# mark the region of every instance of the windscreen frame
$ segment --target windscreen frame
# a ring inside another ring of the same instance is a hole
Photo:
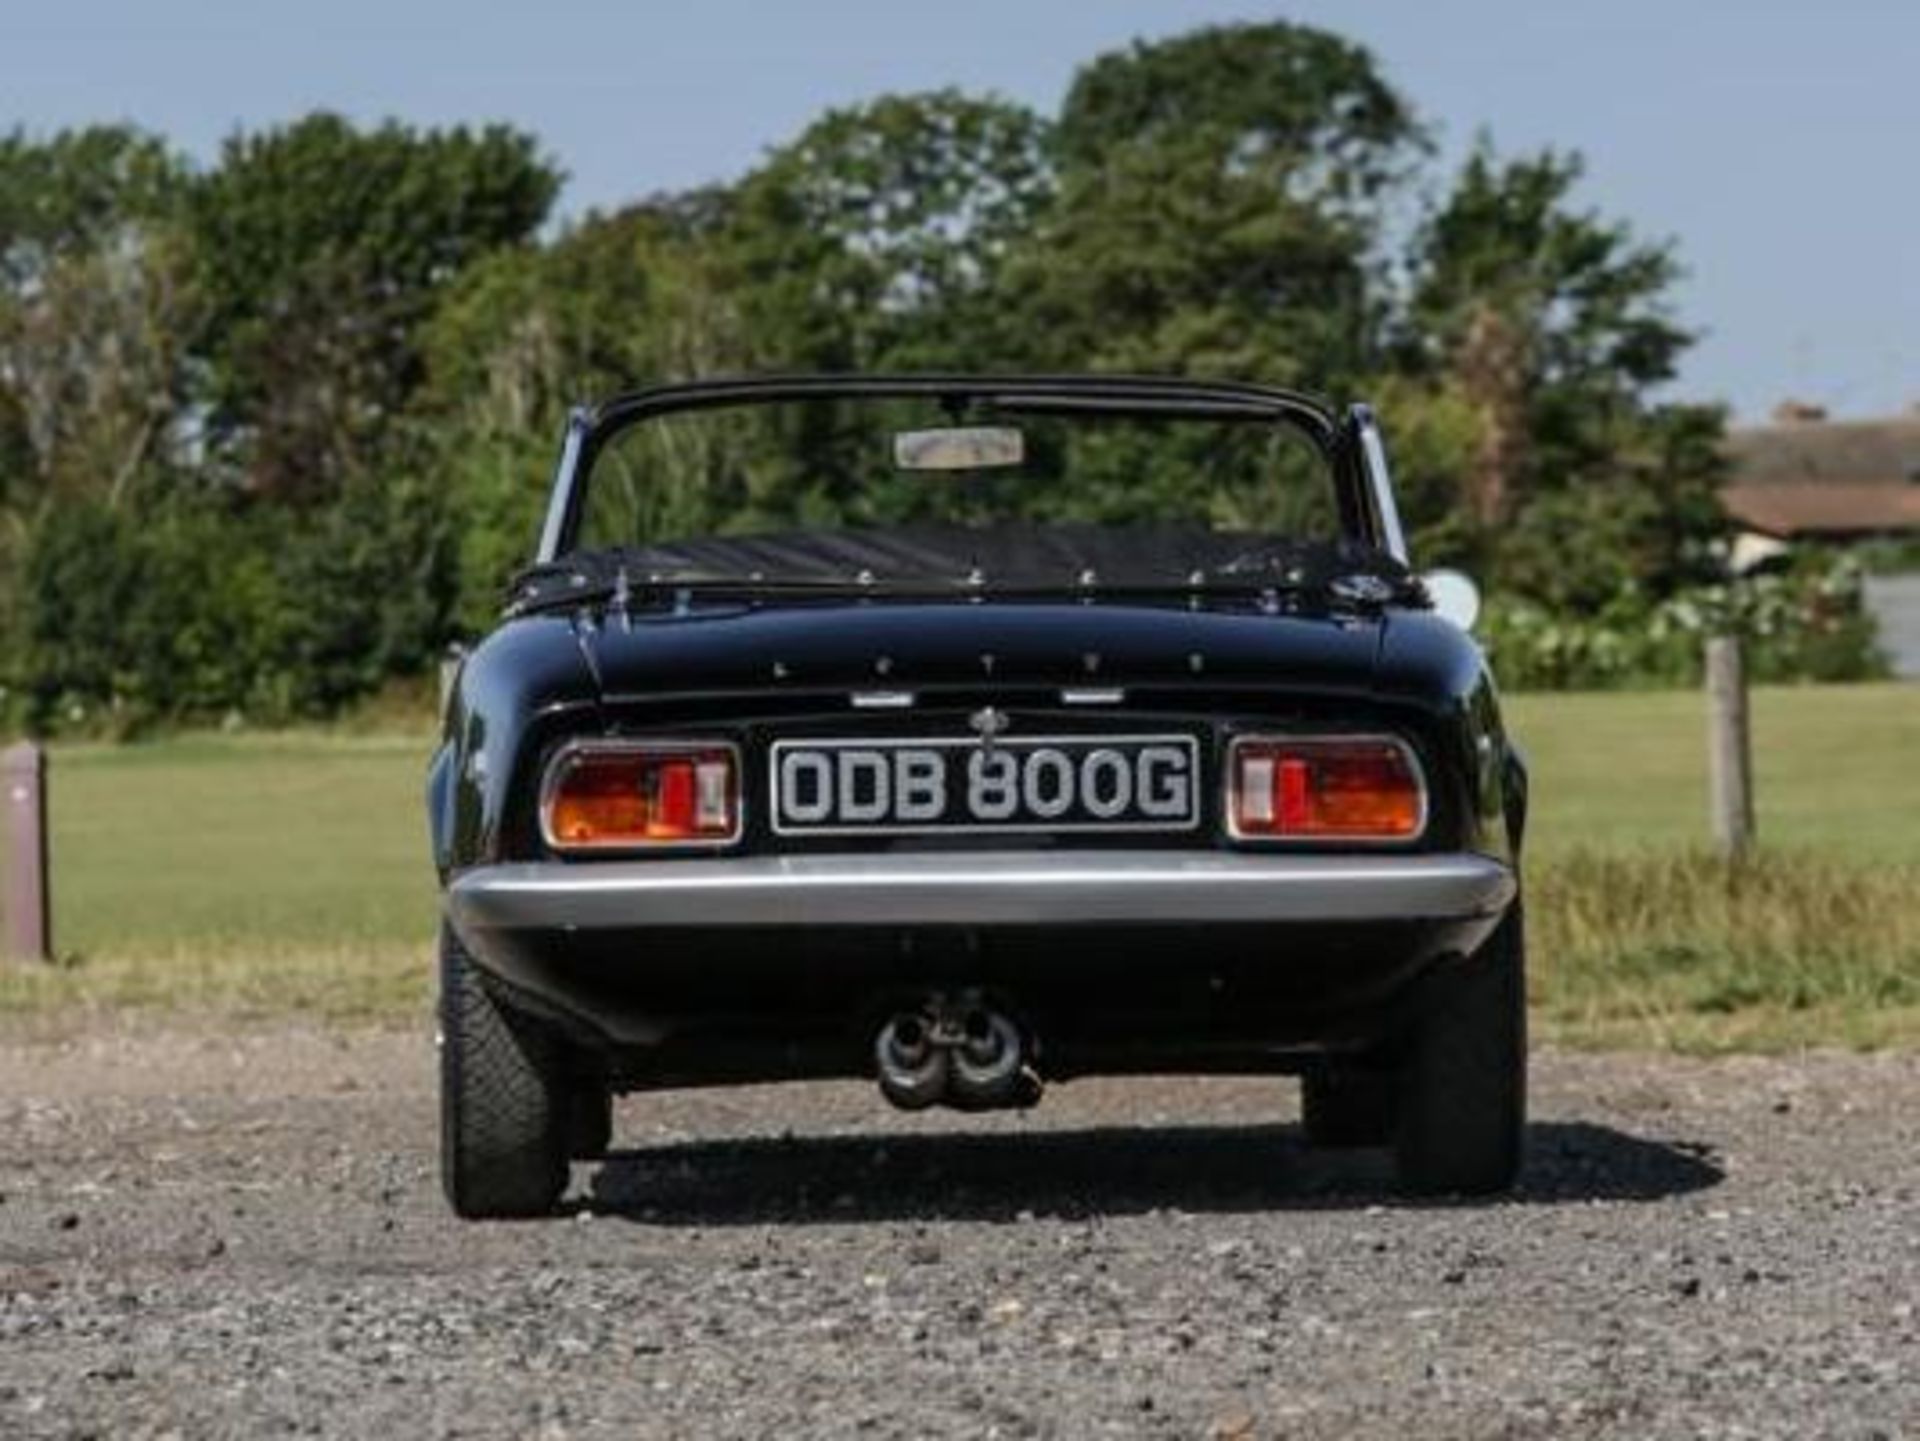
[[[1132,376],[919,374],[899,376],[783,376],[731,378],[661,385],[620,394],[595,407],[576,409],[570,416],[534,563],[549,564],[574,551],[589,479],[598,451],[619,434],[651,418],[720,408],[810,400],[948,399],[964,404],[992,401],[1039,408],[1056,401],[1060,411],[1238,421],[1268,421],[1287,426],[1306,439],[1327,465],[1342,535],[1377,545],[1386,541],[1370,491],[1374,478],[1354,443],[1354,433],[1326,403],[1303,393],[1247,383]]]

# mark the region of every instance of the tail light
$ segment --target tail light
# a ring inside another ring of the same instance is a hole
[[[1389,737],[1242,737],[1229,747],[1227,812],[1229,835],[1242,840],[1313,840],[1365,842],[1411,841],[1424,831],[1427,808],[1426,791],[1419,763],[1407,743]]]
[[[540,817],[544,840],[556,851],[631,850],[653,848],[725,846],[737,840],[741,832],[740,773],[737,749],[726,743],[585,741],[565,746],[550,762],[542,790]]]

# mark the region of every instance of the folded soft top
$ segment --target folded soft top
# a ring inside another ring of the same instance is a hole
[[[1268,586],[1291,591],[1323,591],[1339,581],[1365,577],[1384,583],[1379,597],[1413,597],[1418,586],[1404,565],[1376,548],[1350,540],[1320,540],[1215,531],[1196,526],[1103,526],[1051,523],[983,528],[925,525],[702,538],[662,544],[578,553],[523,573],[512,589],[518,605],[551,604],[583,589],[625,585],[634,590],[676,585],[789,586],[1029,592],[1107,590],[1244,589]]]

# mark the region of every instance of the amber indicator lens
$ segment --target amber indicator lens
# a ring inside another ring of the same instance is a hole
[[[1424,797],[1417,764],[1406,746],[1390,740],[1321,738],[1242,739],[1233,746],[1230,763],[1232,832],[1238,837],[1255,839],[1404,840],[1418,836],[1424,824]]]
[[[574,849],[724,842],[734,839],[738,829],[738,790],[735,757],[727,748],[648,749],[592,748],[565,753],[555,762],[547,787],[544,818],[548,840],[559,849]]]

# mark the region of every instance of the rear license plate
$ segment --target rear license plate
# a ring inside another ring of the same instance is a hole
[[[779,835],[839,835],[965,831],[1032,833],[1063,831],[1176,831],[1193,829],[1199,822],[1199,754],[1193,736],[1008,737],[988,745],[975,738],[775,741],[770,750],[772,828]]]

